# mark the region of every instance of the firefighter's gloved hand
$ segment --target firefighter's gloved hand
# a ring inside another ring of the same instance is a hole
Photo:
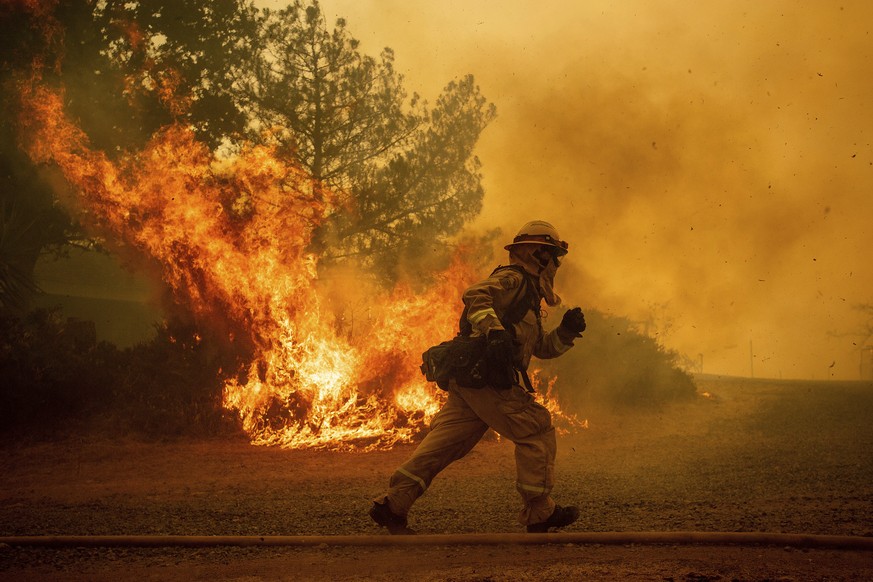
[[[514,376],[513,365],[513,339],[510,333],[503,329],[489,331],[487,336],[486,357],[489,369],[489,381],[495,388],[504,389],[511,387]]]
[[[560,325],[563,331],[567,332],[568,335],[579,336],[586,330],[586,324],[583,313],[580,307],[576,307],[565,312]]]
[[[511,334],[504,329],[490,330],[487,337],[486,357],[492,365],[505,366],[511,367],[513,362],[513,340]]]

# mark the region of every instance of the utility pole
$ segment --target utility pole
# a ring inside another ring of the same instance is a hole
[[[749,344],[750,366],[750,377],[754,379],[754,366],[753,347],[753,343],[751,339],[750,338]]]

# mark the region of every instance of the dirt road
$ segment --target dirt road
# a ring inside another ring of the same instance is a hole
[[[569,531],[751,531],[873,536],[873,384],[817,383],[705,379],[699,388],[715,396],[653,412],[615,414],[593,409],[579,412],[589,420],[589,429],[559,437],[556,501],[580,505],[584,518]],[[94,534],[285,535],[383,535],[365,516],[370,498],[381,491],[390,472],[412,451],[412,445],[371,453],[276,450],[227,441],[152,443],[71,440],[55,443],[5,446],[0,467],[0,535]],[[756,547],[551,545],[547,546],[464,546],[412,548],[251,548],[79,549],[0,548],[0,580],[336,580],[340,579],[501,580],[629,579],[634,580],[873,580],[873,552]],[[469,456],[447,469],[415,507],[409,524],[422,533],[517,532],[512,444],[491,439],[481,443]]]

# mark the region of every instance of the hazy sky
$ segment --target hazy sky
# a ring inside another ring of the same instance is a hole
[[[392,0],[321,0],[329,22],[341,15],[365,52],[375,56],[385,45],[393,48],[407,87],[433,102],[446,82],[471,72],[498,110],[498,118],[484,133],[478,149],[487,191],[483,213],[473,228],[501,226],[510,237],[524,221],[540,218],[552,221],[572,246],[560,283],[566,302],[660,324],[665,345],[704,362],[705,372],[746,374],[790,378],[859,378],[858,337],[839,336],[860,329],[864,320],[854,305],[873,302],[873,146],[873,3],[862,1],[652,1]]]

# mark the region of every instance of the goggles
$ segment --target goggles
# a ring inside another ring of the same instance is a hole
[[[554,251],[561,255],[567,254],[569,246],[567,242],[556,239],[547,234],[539,235],[533,235],[523,234],[515,237],[512,244],[527,243],[536,243],[543,244],[554,247]]]

